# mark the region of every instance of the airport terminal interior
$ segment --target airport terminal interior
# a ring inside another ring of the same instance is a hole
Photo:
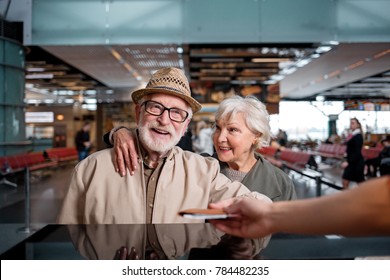
[[[362,0],[314,1],[310,0],[244,1],[223,0],[151,1],[137,1],[5,0],[0,2],[0,157],[1,170],[0,201],[0,255],[47,225],[55,223],[68,187],[73,169],[78,162],[74,138],[85,122],[90,122],[91,153],[107,148],[102,136],[117,126],[135,127],[135,114],[131,94],[135,90],[144,87],[152,74],[162,67],[176,67],[183,70],[189,81],[193,97],[203,105],[202,110],[194,115],[189,129],[195,138],[197,123],[204,122],[212,125],[218,104],[223,100],[234,95],[254,96],[264,103],[269,113],[273,144],[257,151],[288,174],[294,183],[298,199],[302,199],[335,194],[342,191],[342,162],[345,156],[345,149],[351,117],[360,120],[364,134],[363,155],[366,161],[377,158],[384,147],[383,140],[390,138],[390,23],[389,19],[390,1]],[[365,181],[381,176],[379,165],[365,165]],[[358,186],[351,182],[350,189]]]

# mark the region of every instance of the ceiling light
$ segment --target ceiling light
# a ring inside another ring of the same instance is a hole
[[[64,115],[60,114],[56,116],[56,119],[60,121],[64,120]]]
[[[241,76],[236,78],[238,79],[236,80],[253,80],[262,81],[266,79],[266,77],[262,76]]]
[[[45,71],[45,68],[39,67],[29,67],[25,69],[28,71],[26,72],[41,72]]]
[[[376,54],[374,56],[375,59],[377,59],[390,53],[390,49],[388,49],[384,51]]]
[[[263,54],[266,54],[270,51],[269,48],[265,47],[261,49],[261,53]]]
[[[28,74],[24,77],[27,79],[51,79],[55,76],[52,74]]]
[[[296,67],[291,67],[289,68],[285,68],[280,71],[280,74],[285,75],[289,75],[295,72],[298,68]]]
[[[95,111],[97,109],[97,105],[95,104],[83,104],[80,106],[84,109],[90,110],[91,111]]]
[[[331,50],[333,48],[330,46],[321,46],[316,49],[316,53],[323,54],[321,53],[325,53]]]
[[[278,81],[282,80],[285,76],[283,75],[272,75],[270,78],[273,80]]]
[[[244,59],[242,58],[202,58],[201,62],[244,62]]]
[[[95,99],[85,99],[84,102],[88,104],[96,104],[97,102],[97,100]]]
[[[49,92],[50,91],[46,89],[36,88],[31,88],[30,91],[33,92],[43,94],[48,94]]]
[[[280,69],[287,68],[292,66],[295,65],[295,61],[291,61],[293,60],[289,61],[285,61],[279,62],[279,65],[278,65]]]
[[[309,58],[305,58],[307,59],[302,59],[298,61],[295,65],[298,67],[302,67],[306,65],[311,62],[311,59]]]
[[[27,103],[30,104],[39,104],[43,101],[36,99],[28,99],[24,101]]]
[[[181,47],[177,47],[177,50],[176,48],[177,53],[182,54],[183,52],[183,48]]]
[[[264,81],[263,84],[267,84],[272,85],[270,84],[275,84],[279,81],[277,81],[270,79],[271,80]]]
[[[123,59],[121,55],[115,50],[113,48],[109,48],[110,52],[111,52],[112,56],[114,56],[116,60],[120,62],[124,60]]]
[[[84,93],[84,94],[89,95],[96,95],[96,90],[86,90]]]
[[[373,77],[372,78],[368,78],[363,80],[363,82],[390,82],[390,78],[383,78],[377,77],[379,78]]]
[[[292,60],[289,58],[253,58],[251,61],[255,63],[259,63],[276,62],[284,62]]]
[[[230,81],[230,84],[245,85],[249,85],[258,84],[258,81],[252,80],[234,80]]]

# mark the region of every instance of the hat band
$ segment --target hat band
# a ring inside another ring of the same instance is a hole
[[[179,90],[174,88],[163,86],[156,86],[152,88],[155,89],[163,89],[175,91],[186,96],[188,95]]]

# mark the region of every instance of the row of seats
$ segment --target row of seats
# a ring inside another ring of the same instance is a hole
[[[339,159],[340,160],[345,157],[346,147],[345,145],[335,144],[329,144],[323,143],[314,151],[294,151],[290,149],[284,149],[280,151],[275,147],[270,146],[268,147],[264,147],[258,151],[272,163],[279,166],[284,162],[298,166],[303,167],[307,164],[314,165],[313,161],[311,157],[316,155],[327,158]],[[372,159],[378,157],[382,149],[381,147],[376,148],[368,148],[362,147],[362,154],[365,160]]]
[[[286,171],[292,170],[308,178],[315,180],[316,186],[316,190],[317,196],[321,196],[321,189],[323,184],[338,190],[342,189],[342,188],[327,178],[324,177],[322,172],[318,170],[318,166],[313,154],[305,151],[298,151],[285,148],[279,150],[274,147],[264,147],[257,151],[273,164]]]
[[[52,148],[42,152],[35,152],[12,155],[4,156],[0,157],[1,179],[1,183],[12,185],[16,187],[16,184],[9,181],[5,179],[6,176],[20,172],[27,169],[30,171],[34,171],[44,169],[46,168],[59,166],[60,164],[79,159],[78,158],[78,154],[76,148]]]
[[[270,146],[261,148],[258,152],[261,154],[273,164],[281,168],[288,167],[286,168],[301,172],[304,169],[308,167],[312,169],[317,169],[317,165],[312,155],[306,152],[293,150],[291,149],[285,148],[279,151],[277,148]]]
[[[316,150],[312,151],[310,151],[311,154],[316,155],[327,158],[343,159],[345,155],[346,150],[346,146],[344,145],[339,144],[335,144],[321,143]]]
[[[2,173],[15,173],[21,171],[26,168],[28,168],[32,171],[56,165],[57,163],[54,161],[47,161],[41,152],[32,152],[34,153],[29,153],[0,157],[0,163]]]
[[[337,144],[333,144],[323,143],[319,145],[319,147],[314,151],[310,151],[311,154],[316,155],[327,158],[342,159],[345,157],[346,150],[346,146],[345,145]],[[382,149],[382,147],[369,148],[362,147],[362,154],[365,160],[374,158],[378,157]]]
[[[78,153],[76,149],[74,148],[70,148],[64,147],[62,148],[54,148],[48,149],[46,150],[48,158],[51,160],[53,160],[59,163],[66,163],[66,162],[78,160]]]
[[[376,158],[378,157],[383,148],[384,147],[375,147],[373,148],[363,148],[362,150],[362,154],[365,160]]]

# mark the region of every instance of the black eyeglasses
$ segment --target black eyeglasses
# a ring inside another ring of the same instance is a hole
[[[161,116],[164,112],[166,109],[168,112],[169,118],[173,121],[181,123],[184,122],[187,118],[189,114],[187,111],[181,109],[175,108],[168,108],[163,105],[160,103],[153,101],[149,100],[142,103],[141,106],[145,105],[145,111],[150,114],[156,116]]]

